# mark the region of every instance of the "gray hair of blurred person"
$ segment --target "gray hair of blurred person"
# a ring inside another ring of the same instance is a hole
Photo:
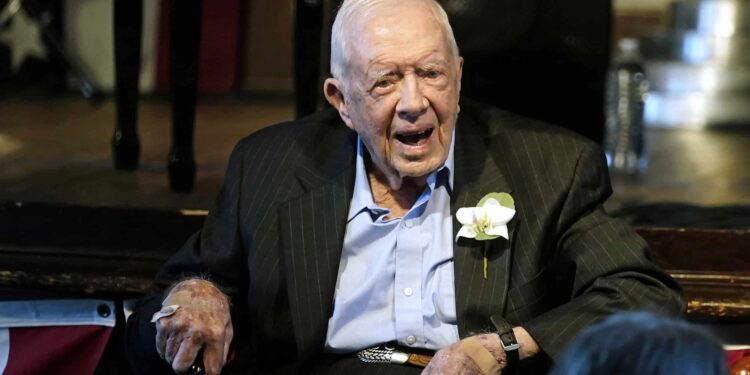
[[[351,20],[360,20],[367,19],[377,8],[381,7],[390,6],[408,1],[423,1],[430,5],[437,20],[441,24],[452,54],[454,58],[458,58],[458,49],[453,32],[446,13],[442,7],[435,0],[344,0],[338,11],[332,27],[331,44],[331,72],[334,77],[341,80],[348,64],[350,51],[347,48],[347,41],[343,34],[343,30]]]
[[[681,320],[659,317],[645,311],[616,314],[587,328],[568,345],[549,375],[589,375],[612,374],[667,375],[677,374],[684,375],[723,375],[727,373],[725,353],[718,341],[702,328]]]

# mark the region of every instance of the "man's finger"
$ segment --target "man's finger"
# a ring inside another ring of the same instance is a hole
[[[192,336],[182,341],[174,357],[170,362],[174,371],[178,373],[182,373],[186,372],[194,362],[197,355],[201,347],[201,342]]]
[[[224,359],[225,357],[224,351],[225,345],[224,335],[221,335],[218,340],[206,345],[204,352],[204,357],[203,359],[205,368],[207,375],[219,375],[225,363]]]
[[[155,342],[158,355],[163,359],[165,359],[165,348],[167,339],[165,331],[157,321],[156,326],[156,338]]]
[[[225,330],[224,343],[224,347],[223,358],[225,364],[228,359],[229,354],[229,350],[233,337],[233,328],[230,321]]]
[[[173,362],[174,358],[179,350],[179,347],[182,341],[178,336],[173,334],[167,340],[164,350],[164,360],[171,364]]]

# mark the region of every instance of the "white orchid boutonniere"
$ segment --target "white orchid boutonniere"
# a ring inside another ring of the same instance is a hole
[[[509,239],[507,223],[513,218],[516,212],[514,202],[509,193],[489,193],[480,200],[476,207],[468,207],[460,208],[456,214],[456,218],[462,225],[456,237],[456,242],[459,237],[463,237],[480,241],[491,240],[500,237]],[[484,257],[484,278],[487,279],[487,257],[485,252]]]

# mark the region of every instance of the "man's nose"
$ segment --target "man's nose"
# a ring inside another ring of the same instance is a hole
[[[400,99],[395,110],[398,112],[399,116],[409,121],[414,121],[422,114],[425,112],[429,104],[427,99],[424,95],[420,84],[417,78],[412,76],[407,76],[402,80],[401,93]]]

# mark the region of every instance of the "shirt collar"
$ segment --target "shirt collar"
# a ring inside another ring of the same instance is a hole
[[[372,193],[364,162],[366,149],[363,144],[360,135],[357,138],[357,148],[355,177],[354,190],[350,208],[346,221],[350,221],[357,215],[364,210],[368,210],[373,217],[373,221],[377,217],[389,211],[379,207],[374,201],[372,197]],[[452,194],[454,162],[455,129],[454,127],[452,140],[447,158],[443,165],[428,175],[427,180],[427,184],[433,192],[436,186],[445,185],[449,194]]]

